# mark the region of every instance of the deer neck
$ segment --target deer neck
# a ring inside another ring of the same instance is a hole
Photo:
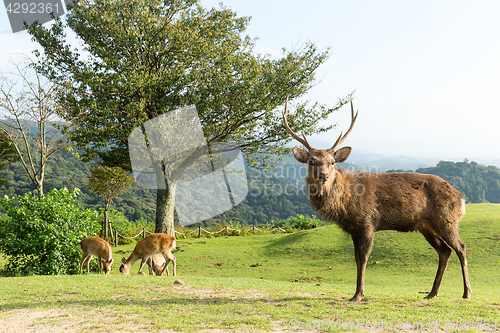
[[[125,265],[129,267],[130,269],[134,263],[139,259],[139,257],[133,253],[126,261],[126,264]]]
[[[321,183],[314,178],[308,176],[306,180],[308,192],[308,197],[312,206],[326,219],[335,220],[341,219],[345,212],[345,208],[349,201],[351,196],[351,192],[349,178],[350,174],[348,172],[337,168],[335,177],[323,183]]]
[[[104,259],[107,261],[110,261],[112,258],[112,251],[110,246],[106,242],[107,248],[107,250],[102,257]]]

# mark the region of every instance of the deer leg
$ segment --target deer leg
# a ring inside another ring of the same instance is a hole
[[[445,270],[446,270],[448,261],[451,253],[451,249],[445,241],[439,236],[432,231],[427,229],[419,230],[424,236],[431,246],[437,251],[439,258],[439,265],[431,292],[424,298],[430,299],[438,295],[439,289]]]
[[[370,232],[358,234],[359,235],[351,235],[353,240],[355,253],[355,257],[357,266],[357,282],[356,291],[354,295],[349,301],[355,302],[360,301],[364,295],[364,285],[366,266],[368,259],[372,249],[373,243],[373,232]]]
[[[173,263],[173,276],[176,276],[176,258],[170,253],[163,253],[163,255],[166,261],[164,267],[162,271],[162,276],[165,270],[167,270],[168,273],[168,265],[171,260]]]
[[[166,269],[166,275],[169,276],[169,270],[168,266],[171,260],[167,258],[166,258],[164,269],[165,271]]]
[[[83,265],[86,260],[88,256],[89,255],[82,254],[82,257],[80,263],[80,274],[82,274],[82,271]]]
[[[80,263],[80,274],[82,274],[82,270],[84,261],[86,257],[83,255],[82,256]]]
[[[141,261],[140,267],[138,273],[138,274],[142,274],[145,275],[142,273],[142,269],[143,267],[146,263],[148,259],[149,258],[144,259],[144,257]],[[151,268],[150,269],[151,271]],[[151,275],[151,272],[150,273]]]
[[[149,269],[149,275],[156,275],[154,274],[155,272],[155,263],[152,256],[148,258],[146,262],[147,262]]]
[[[91,260],[93,256],[92,255],[88,255],[85,260],[85,267],[86,265],[87,274],[91,273],[90,272],[89,270],[89,266],[90,260]]]
[[[470,299],[472,293],[469,281],[467,265],[466,252],[466,247],[464,242],[460,239],[458,234],[458,230],[455,229],[447,235],[443,235],[443,237],[448,244],[457,254],[460,260],[461,264],[463,278],[464,288],[463,299]]]

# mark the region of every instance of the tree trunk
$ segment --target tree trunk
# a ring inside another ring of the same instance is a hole
[[[175,192],[176,184],[172,183],[173,184],[168,184],[168,189],[157,189],[156,217],[155,230],[156,233],[165,233],[174,237],[175,237],[174,226],[175,197]]]
[[[34,178],[35,180],[36,178],[37,184],[38,196],[41,197],[44,195],[43,190],[44,175],[45,169],[45,165],[41,165],[40,171],[40,175],[37,179],[37,175],[35,174],[35,170],[33,170]]]
[[[44,180],[40,181],[37,185],[38,196],[41,197],[43,196],[43,181]]]

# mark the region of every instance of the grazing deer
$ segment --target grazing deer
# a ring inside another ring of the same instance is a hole
[[[113,262],[112,253],[111,247],[106,241],[98,237],[89,237],[84,239],[80,243],[80,248],[82,252],[82,258],[80,262],[80,274],[82,274],[82,269],[84,262],[86,266],[87,274],[89,273],[89,263],[93,256],[95,256],[99,259],[100,273],[103,274],[103,267],[105,274],[109,274],[111,270],[111,266]]]
[[[463,298],[469,299],[472,295],[468,276],[465,244],[459,237],[458,226],[459,220],[465,215],[465,202],[460,192],[438,176],[412,173],[387,173],[353,172],[334,168],[335,164],[345,162],[351,151],[351,147],[338,148],[351,132],[358,115],[354,110],[351,97],[351,124],[345,135],[340,135],[332,147],[326,150],[316,150],[310,144],[302,131],[303,139],[290,129],[287,120],[287,98],[283,115],[284,126],[291,136],[302,144],[307,150],[296,147],[292,150],[296,160],[309,166],[306,180],[308,195],[311,205],[327,220],[335,222],[340,228],[351,235],[354,245],[357,268],[357,281],[356,292],[350,301],[360,301],[364,295],[364,285],[366,264],[373,245],[374,233],[381,230],[395,230],[403,232],[419,231],[437,252],[439,257],[439,265],[432,289],[426,297],[429,299],[437,296],[452,248],[460,258],[464,287]]]
[[[176,239],[169,235],[162,233],[156,233],[150,235],[139,241],[128,259],[122,258],[122,264],[119,269],[121,273],[128,274],[131,267],[137,260],[141,259],[141,262],[139,270],[140,275],[142,272],[142,268],[151,257],[156,254],[160,254],[165,258],[166,262],[159,275],[162,275],[167,268],[170,261],[173,261],[173,276],[176,276],[176,258],[172,255],[171,251],[176,248]],[[149,265],[149,274],[153,276],[153,265]]]
[[[163,268],[165,268],[167,276],[169,275],[168,264],[164,267],[165,263],[167,262],[163,256],[162,254],[154,254],[156,255],[152,255],[147,261],[147,264],[152,271],[153,271],[154,275],[160,276],[164,275]]]

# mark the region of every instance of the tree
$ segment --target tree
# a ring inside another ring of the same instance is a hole
[[[205,10],[194,0],[135,0],[122,2],[117,0],[79,1],[66,16],[66,23],[57,18],[49,29],[38,25],[30,27],[29,32],[43,48],[41,71],[62,86],[58,101],[64,105],[62,115],[74,124],[69,136],[85,153],[84,160],[97,159],[103,165],[118,166],[131,171],[128,137],[138,127],[145,133],[144,122],[184,106],[195,105],[207,144],[218,142],[237,143],[251,166],[266,166],[266,154],[289,152],[285,145],[290,139],[283,127],[279,107],[287,96],[294,100],[304,95],[315,83],[315,71],[329,56],[329,48],[320,53],[312,42],[292,51],[284,49],[282,57],[275,59],[268,55],[258,55],[253,52],[254,40],[243,35],[250,18],[238,16],[227,8]],[[167,188],[157,190],[156,232],[174,233],[174,209],[175,175],[169,174],[170,169],[164,161],[155,165],[156,174],[169,181]],[[324,132],[332,127],[319,127],[319,122],[347,101],[347,97],[330,109],[316,103],[297,103],[295,113],[288,118],[292,129],[304,129],[306,134]],[[85,56],[69,48],[64,31],[65,27],[72,29],[85,46]],[[180,173],[193,162],[188,155],[179,164],[175,171]]]
[[[8,163],[14,162],[19,159],[19,157],[16,151],[12,142],[10,141],[8,136],[2,131],[0,131],[0,170],[6,167]],[[0,178],[0,185],[6,184],[7,179]]]
[[[23,61],[15,65],[16,72],[10,74],[17,79],[13,81],[5,77],[6,73],[0,75],[0,111],[4,111],[6,117],[0,120],[0,132],[12,146],[21,162],[30,181],[37,187],[38,195],[42,196],[46,164],[49,158],[61,149],[66,146],[65,139],[57,127],[61,120],[57,115],[58,109],[55,99],[57,91],[56,85],[43,77],[37,72],[35,63],[27,57]],[[36,135],[28,135],[33,131]]]
[[[129,176],[126,171],[119,167],[94,166],[90,166],[90,178],[89,176],[87,187],[98,194],[103,200],[105,205],[104,212],[104,235],[105,239],[108,239],[108,228],[109,224],[108,213],[111,203],[118,195],[127,191],[130,186],[135,182],[134,177]]]

